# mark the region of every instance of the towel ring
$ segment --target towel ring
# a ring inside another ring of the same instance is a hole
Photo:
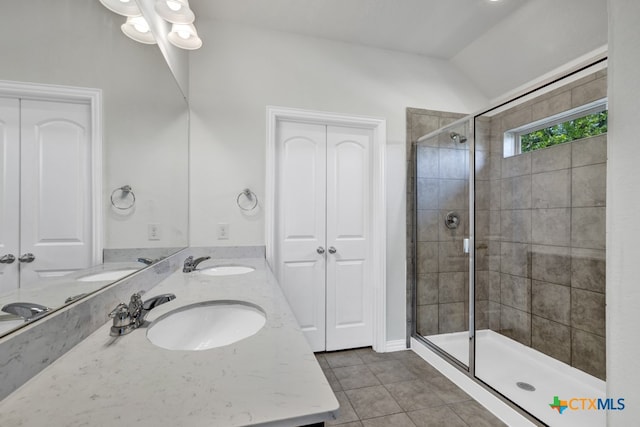
[[[130,209],[135,206],[136,199],[135,195],[130,185],[126,185],[115,189],[111,194],[110,198],[112,206],[117,209],[122,210],[126,210]],[[118,206],[114,200],[114,195],[119,191],[122,193],[121,198],[127,198],[130,194],[132,199],[130,203],[126,206]]]
[[[242,191],[242,192],[238,194],[236,201],[239,208],[245,211],[251,211],[255,209],[257,207],[258,203],[258,198],[256,194],[249,189],[247,188]],[[243,207],[240,202],[241,196],[245,196],[249,201],[253,200],[253,204],[249,207]]]

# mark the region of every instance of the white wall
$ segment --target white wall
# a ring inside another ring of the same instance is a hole
[[[388,340],[404,339],[406,322],[405,259],[406,214],[405,179],[406,163],[405,148],[406,106],[461,112],[470,112],[485,105],[487,101],[463,76],[446,62],[412,55],[272,31],[262,30],[220,22],[199,20],[198,27],[205,46],[190,55],[191,163],[190,242],[192,246],[219,245],[264,245],[264,212],[245,216],[236,205],[236,195],[247,186],[264,201],[266,127],[266,105],[273,105],[381,117],[387,120],[388,143],[387,158],[387,231]],[[230,240],[216,239],[217,223],[230,223]]]
[[[640,142],[638,124],[640,113],[640,83],[637,70],[640,66],[640,28],[637,21],[640,16],[640,3],[636,0],[609,0],[609,108],[610,112],[607,178],[608,211],[607,228],[607,396],[615,398],[625,398],[626,408],[622,411],[609,411],[607,425],[612,427],[637,425],[640,418],[640,343],[638,339],[638,321],[640,314],[640,266],[639,259],[640,223],[637,216],[640,211],[640,174],[637,169],[640,158]]]
[[[536,0],[527,2],[514,13],[477,39],[452,58],[452,63],[468,76],[487,97],[494,99],[580,56],[607,44],[607,0]]]

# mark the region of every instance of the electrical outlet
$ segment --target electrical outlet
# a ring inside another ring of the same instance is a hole
[[[154,224],[150,223],[149,225],[148,223],[148,240],[161,240],[161,225],[159,224]]]
[[[219,223],[218,226],[217,232],[217,236],[218,240],[225,240],[229,239],[229,224],[225,223]]]

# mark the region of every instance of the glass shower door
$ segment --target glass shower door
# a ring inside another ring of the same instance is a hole
[[[469,359],[469,265],[468,241],[471,232],[469,217],[470,120],[467,120],[422,138],[415,147],[416,166],[415,171],[415,231],[416,269],[415,273],[416,299],[416,333],[429,344],[452,358],[459,364],[468,367]]]

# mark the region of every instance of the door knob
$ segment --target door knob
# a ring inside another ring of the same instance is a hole
[[[323,247],[319,246],[316,250],[318,254],[324,254],[325,250]]]
[[[35,258],[34,254],[30,253],[25,253],[18,258],[20,262],[29,263],[33,262],[35,259]]]
[[[328,251],[330,254],[334,254],[338,251],[337,250],[335,247],[331,246],[328,250]]]
[[[1,257],[0,258],[0,263],[6,264],[10,264],[14,262],[15,260],[15,256],[12,254],[6,254]]]

